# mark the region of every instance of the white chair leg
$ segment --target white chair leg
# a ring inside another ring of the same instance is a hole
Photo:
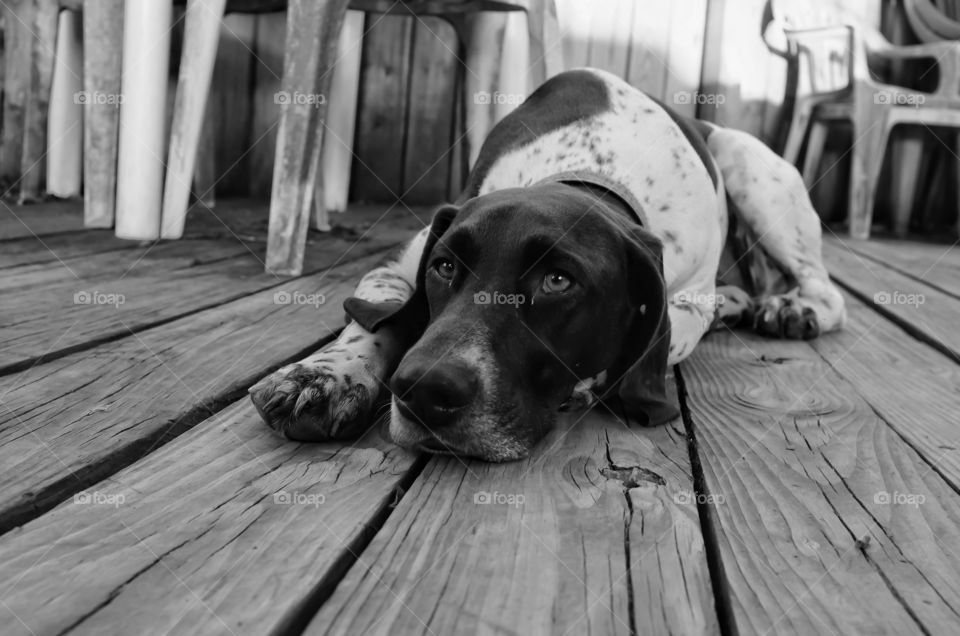
[[[327,119],[321,158],[320,196],[315,197],[314,227],[324,230],[329,228],[328,212],[344,212],[347,208],[352,161],[361,61],[364,14],[358,11],[348,11],[340,35],[337,53],[337,61],[333,72],[327,107]]]
[[[226,0],[187,0],[184,40],[171,129],[169,151],[164,189],[161,230],[161,237],[173,239],[182,237],[191,186],[195,171],[197,154],[214,65]]]
[[[57,45],[50,101],[50,110],[48,122],[47,189],[49,194],[63,198],[78,196],[81,192],[83,151],[83,107],[81,98],[83,87],[83,68],[82,27],[80,15],[73,11],[61,11],[59,18]]]
[[[121,238],[147,240],[159,238],[160,230],[163,178],[164,129],[172,11],[172,3],[126,0],[124,13],[123,66],[121,89],[123,101],[120,113],[120,132],[118,153],[116,235]]]

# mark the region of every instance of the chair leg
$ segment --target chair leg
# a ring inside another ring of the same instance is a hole
[[[353,159],[353,147],[359,87],[362,47],[361,42],[364,25],[364,14],[359,11],[347,11],[338,45],[338,60],[333,71],[328,106],[326,133],[322,147],[320,189],[315,199],[314,227],[322,229],[325,224],[329,229],[328,212],[344,212],[347,208],[351,170]]]
[[[47,143],[47,132],[59,10],[59,0],[34,0],[32,31],[33,38],[30,71],[31,79],[26,112],[21,167],[22,177],[19,200],[20,204],[37,201],[41,198],[45,180]]]
[[[956,177],[954,183],[954,187],[957,207],[956,214],[956,221],[954,225],[954,229],[957,234],[960,235],[960,130],[955,134],[954,143],[954,168]]]
[[[161,238],[175,239],[182,237],[201,133],[205,118],[205,111],[209,95],[220,30],[226,4],[225,0],[187,0],[184,39],[171,128],[169,150],[164,187],[161,232]]]
[[[808,98],[798,98],[795,102],[783,150],[781,156],[789,163],[796,165],[805,138],[816,101]]]
[[[886,120],[886,113],[880,109],[861,109],[855,116],[853,124],[854,136],[851,157],[850,181],[848,214],[851,238],[867,240],[870,233],[875,195],[887,139],[889,133]]]
[[[527,15],[529,39],[530,43],[529,52],[529,66],[532,70],[531,77],[532,89],[537,88],[547,79],[564,70],[562,43],[555,0],[527,0]]]
[[[894,233],[899,236],[903,236],[907,233],[917,191],[917,186],[920,177],[923,146],[923,131],[915,128],[907,128],[902,131],[903,134],[896,137],[891,145],[891,160],[896,167],[892,184],[893,224]]]
[[[165,112],[169,66],[170,28],[172,21],[172,3],[126,0],[124,18],[122,93],[123,103],[121,108],[117,171],[117,210],[115,234],[120,238],[139,240],[153,240],[160,236],[165,138]]]
[[[208,97],[203,117],[192,182],[194,194],[198,202],[207,208],[215,208],[215,190],[218,177],[217,173],[216,156],[215,114],[212,100]]]
[[[82,36],[80,15],[74,11],[61,11],[59,18],[56,59],[51,91],[48,134],[47,175],[47,191],[52,195],[63,198],[77,196],[81,193],[83,129],[83,107],[78,98],[83,88],[83,65]]]
[[[817,172],[821,162],[828,132],[828,125],[824,122],[814,120],[811,124],[806,153],[802,172],[804,184],[809,191],[817,181]]]
[[[288,4],[286,49],[281,93],[284,97],[281,107],[270,209],[266,269],[271,274],[297,275],[301,273],[311,205],[315,192],[326,107],[325,100],[317,100],[330,83],[330,77],[349,0],[290,0]]]
[[[3,14],[4,34],[4,90],[2,126],[2,139],[0,139],[0,182],[1,194],[18,183],[20,176],[26,109],[30,84],[30,77],[32,42],[29,25],[33,6],[31,0],[8,0],[0,5],[0,10]]]
[[[119,99],[121,79],[124,9],[124,0],[99,0],[86,3],[82,13],[84,50],[83,72],[84,94],[84,151],[83,166],[84,194],[84,227],[111,227],[114,223],[115,214],[119,116]]]

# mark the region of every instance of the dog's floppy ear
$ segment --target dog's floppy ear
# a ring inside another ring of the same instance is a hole
[[[444,205],[434,214],[419,264],[415,281],[416,287],[410,298],[405,303],[393,302],[384,302],[376,303],[354,297],[344,300],[344,309],[348,316],[370,332],[374,332],[384,325],[394,327],[405,340],[414,341],[421,336],[429,321],[429,310],[424,285],[425,270],[431,252],[439,239],[450,226],[459,209],[452,205]]]
[[[649,426],[657,426],[679,416],[678,408],[666,397],[665,380],[670,342],[670,324],[667,310],[666,287],[663,273],[662,244],[656,237],[641,228],[635,228],[627,240],[628,274],[629,296],[636,312],[635,318],[629,328],[621,360],[615,373],[623,375],[619,384],[618,393],[628,416]]]

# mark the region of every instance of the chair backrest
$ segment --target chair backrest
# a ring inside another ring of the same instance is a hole
[[[765,25],[764,38],[774,50],[781,48],[787,56],[798,58],[801,65],[802,80],[808,85],[804,89],[816,93],[820,93],[843,89],[849,85],[851,80],[851,70],[854,64],[853,56],[857,54],[850,30],[841,27],[848,25],[863,25],[869,27],[876,22],[879,4],[870,0],[771,0],[768,4],[768,21]]]

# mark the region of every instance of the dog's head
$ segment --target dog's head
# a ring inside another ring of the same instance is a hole
[[[663,393],[669,338],[660,241],[585,190],[555,182],[524,189],[502,190],[469,200],[462,207],[446,206],[436,212],[418,270],[416,292],[405,304],[375,304],[351,298],[345,304],[348,313],[370,331],[390,322],[413,342],[389,383],[393,392],[388,437],[403,446],[499,461],[523,458],[551,427],[558,411],[579,380],[607,372],[609,396],[618,396],[629,415],[649,424],[659,424],[677,414]]]

